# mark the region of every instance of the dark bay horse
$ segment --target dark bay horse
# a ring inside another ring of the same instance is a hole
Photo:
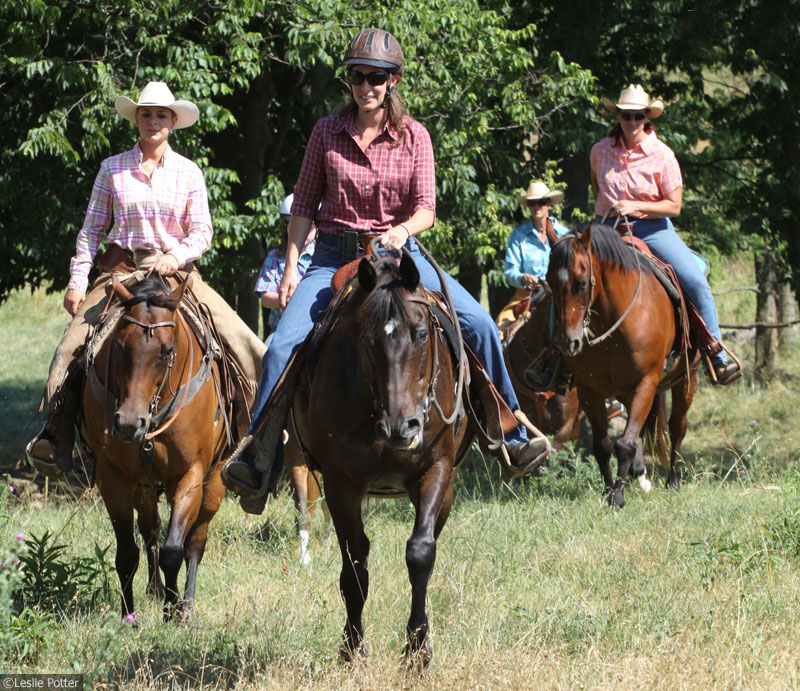
[[[134,509],[147,556],[149,592],[165,598],[165,617],[189,615],[193,609],[197,568],[205,550],[208,524],[219,508],[224,492],[217,462],[226,445],[225,425],[219,410],[217,388],[219,373],[211,350],[202,348],[179,307],[187,283],[170,291],[157,279],[147,279],[126,287],[113,278],[113,289],[122,304],[116,311],[117,320],[107,322],[108,333],[93,355],[83,396],[82,416],[85,426],[85,440],[96,458],[96,482],[113,525],[117,544],[115,564],[120,581],[123,615],[134,614],[133,579],[138,567],[139,552],[134,534]],[[163,485],[171,511],[165,541],[160,545],[159,488]],[[184,598],[178,607],[178,572],[185,559],[187,570]],[[165,574],[162,584],[159,565]]]
[[[361,259],[356,284],[325,337],[308,391],[294,400],[300,438],[323,475],[326,499],[340,546],[342,561],[340,585],[347,613],[340,653],[346,661],[368,653],[361,616],[369,588],[368,564],[369,544],[362,521],[362,500],[367,496],[408,496],[416,511],[413,530],[406,544],[406,563],[411,583],[411,610],[406,630],[405,654],[413,666],[428,664],[431,655],[425,599],[436,553],[436,541],[450,513],[458,461],[468,452],[471,439],[466,419],[461,419],[456,363],[437,323],[429,301],[420,288],[417,268],[409,253],[404,251],[399,265],[391,256],[376,261]]]
[[[550,316],[551,296],[549,287],[542,283],[539,290],[531,294],[523,315],[514,323],[504,344],[504,355],[511,380],[522,410],[540,430],[547,434],[554,435],[553,450],[561,449],[567,441],[578,441],[580,434],[581,422],[583,417],[575,387],[569,388],[563,395],[550,391],[543,391],[527,378],[525,370],[540,363],[550,345]]]
[[[672,302],[649,262],[637,257],[635,251],[623,242],[616,230],[602,224],[591,222],[562,237],[549,237],[552,248],[547,277],[555,303],[557,320],[556,343],[575,378],[579,399],[592,427],[594,455],[597,459],[610,502],[619,507],[624,506],[623,481],[632,469],[646,491],[650,487],[644,475],[641,432],[647,420],[654,421],[664,403],[663,391],[671,389],[672,403],[669,425],[671,446],[668,486],[677,488],[679,480],[680,445],[685,435],[687,412],[692,402],[699,356],[695,350],[671,358],[679,330]],[[610,468],[611,445],[608,438],[605,399],[614,394],[629,410],[624,434],[614,443],[618,464],[616,479],[612,476]],[[656,448],[663,447],[656,438]]]

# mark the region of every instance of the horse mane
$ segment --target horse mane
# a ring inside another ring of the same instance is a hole
[[[650,261],[638,261],[634,249],[622,241],[618,231],[607,225],[594,221],[585,221],[563,238],[572,237],[578,238],[586,232],[591,224],[592,228],[591,244],[593,253],[596,258],[609,264],[622,271],[629,272],[635,272],[639,270],[649,273],[653,273],[653,267]],[[568,266],[572,261],[574,250],[574,242],[558,242],[551,249],[551,262],[557,266]]]
[[[128,287],[132,297],[122,303],[123,308],[127,310],[140,303],[145,301],[147,307],[159,307],[174,311],[178,307],[179,299],[159,280],[151,277],[143,279],[139,282]]]
[[[369,340],[377,340],[384,332],[386,324],[392,320],[402,323],[408,322],[409,315],[402,288],[399,267],[393,260],[389,259],[378,263],[375,268],[378,276],[376,286],[365,297],[359,308],[358,315],[363,331],[363,335]]]

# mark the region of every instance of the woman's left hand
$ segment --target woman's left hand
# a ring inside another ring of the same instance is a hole
[[[172,255],[168,254],[164,254],[158,258],[153,266],[152,271],[162,276],[171,276],[175,274],[179,268],[177,259]]]
[[[410,234],[404,226],[396,226],[383,233],[380,239],[380,245],[384,248],[390,250],[400,250],[406,243],[410,235]]]
[[[627,200],[621,200],[615,204],[614,209],[619,216],[625,216],[635,218],[639,218],[643,215],[639,207],[639,203],[637,201]]]

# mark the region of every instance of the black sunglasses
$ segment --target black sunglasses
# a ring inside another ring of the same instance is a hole
[[[368,73],[364,73],[353,69],[347,71],[347,80],[352,86],[361,86],[366,78],[370,85],[375,86],[381,85],[387,82],[390,76],[388,72],[383,70],[372,71]]]
[[[541,199],[535,199],[531,200],[527,200],[526,203],[529,208],[533,208],[544,205],[548,207],[550,203],[549,200]]]
[[[644,120],[647,114],[641,112],[633,113],[625,111],[621,111],[619,114],[621,119],[625,121],[635,120],[637,122]]]

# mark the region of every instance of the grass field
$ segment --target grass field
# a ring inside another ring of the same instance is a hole
[[[0,670],[85,673],[86,683],[134,688],[407,688],[659,688],[800,688],[800,473],[797,468],[798,357],[791,348],[782,354],[782,382],[761,389],[747,376],[724,391],[702,383],[692,408],[684,449],[688,475],[680,493],[666,492],[660,482],[649,496],[629,488],[624,511],[608,510],[595,464],[578,462],[572,472],[555,460],[541,477],[505,484],[494,461],[473,453],[460,475],[453,512],[440,539],[428,598],[434,649],[433,667],[420,678],[408,675],[399,661],[411,596],[403,556],[414,515],[405,499],[368,503],[364,513],[371,542],[370,593],[364,616],[373,657],[352,669],[336,658],[345,611],[338,593],[339,551],[319,516],[314,520],[312,566],[298,564],[292,503],[287,491],[270,500],[262,517],[248,516],[228,497],[211,525],[208,549],[199,571],[197,614],[192,623],[164,624],[158,603],[145,598],[143,564],[135,584],[140,629],[133,630],[119,619],[112,530],[95,489],[70,499],[54,494],[21,500],[0,481],[0,561],[25,552],[47,529],[53,533],[46,544],[64,545],[39,572],[52,577],[14,642],[3,631],[11,612],[9,570],[0,568]],[[15,294],[0,307],[4,358],[0,365],[2,458],[9,469],[19,454],[55,342],[64,324],[57,296]],[[723,323],[752,321],[752,295],[736,293],[718,299]],[[711,275],[715,288],[753,284],[746,258]],[[58,577],[68,570],[93,576],[59,597]],[[747,364],[753,357],[748,340],[733,343]]]

